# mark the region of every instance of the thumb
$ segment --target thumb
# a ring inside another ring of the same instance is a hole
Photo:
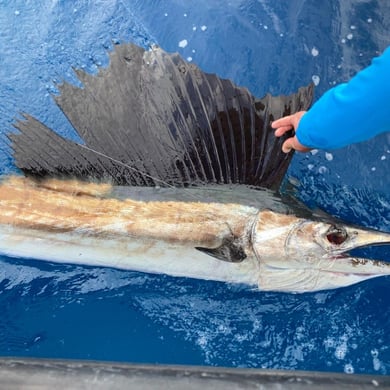
[[[307,152],[311,150],[311,148],[309,148],[301,144],[298,140],[296,136],[288,138],[282,145],[282,150],[284,153],[288,153],[293,149],[294,149],[300,152]]]
[[[282,147],[282,151],[285,153],[289,153],[294,147],[294,142],[293,144],[294,137],[290,137],[283,143]]]

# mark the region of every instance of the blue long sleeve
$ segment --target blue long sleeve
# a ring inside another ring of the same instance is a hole
[[[380,133],[390,130],[390,46],[381,56],[374,59],[371,65],[358,73],[347,83],[336,86],[325,93],[301,119],[296,134],[300,143],[310,148],[333,149],[369,139]]]

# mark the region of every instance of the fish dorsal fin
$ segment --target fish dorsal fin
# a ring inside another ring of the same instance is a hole
[[[90,75],[80,71],[75,71],[82,84],[82,88],[66,83],[59,86],[60,94],[55,100],[85,144],[80,145],[61,137],[34,118],[26,114],[25,121],[18,121],[15,125],[20,132],[9,136],[12,142],[16,165],[27,174],[37,176],[71,176],[81,178],[109,179],[112,183],[138,185],[160,185],[165,184],[179,186],[208,183],[239,183],[277,189],[293,155],[280,152],[283,139],[275,138],[270,125],[274,119],[310,107],[313,95],[313,85],[302,88],[294,95],[274,97],[268,95],[261,99],[255,99],[247,90],[215,75],[202,72],[196,65],[185,62],[178,54],[168,54],[158,47],[147,51],[133,44],[116,45],[110,56],[109,67],[99,70],[98,75]]]

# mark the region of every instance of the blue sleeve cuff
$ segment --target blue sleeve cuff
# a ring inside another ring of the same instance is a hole
[[[296,134],[298,141],[303,145],[311,148],[332,149],[343,147],[349,144],[366,140],[380,133],[390,130],[390,107],[388,103],[390,96],[390,47],[379,57],[374,59],[371,65],[360,72],[346,84],[341,84],[327,91],[301,119]]]

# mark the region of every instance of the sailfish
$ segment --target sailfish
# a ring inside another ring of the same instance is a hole
[[[133,44],[119,44],[111,51],[108,66],[91,75],[75,68],[81,87],[65,82],[58,86],[59,94],[53,97],[79,136],[79,142],[65,138],[28,114],[15,123],[16,131],[9,133],[15,164],[22,174],[3,177],[0,184],[0,254],[12,257],[117,268],[152,273],[244,284],[263,291],[306,292],[347,286],[374,277],[390,274],[390,263],[351,256],[349,250],[363,246],[390,243],[390,234],[356,227],[318,216],[294,201],[284,202],[278,193],[292,156],[281,151],[282,139],[276,138],[270,125],[275,119],[310,107],[313,97],[313,85],[302,87],[293,95],[255,97],[246,89],[216,75],[203,72],[199,67],[155,46],[146,50]]]

